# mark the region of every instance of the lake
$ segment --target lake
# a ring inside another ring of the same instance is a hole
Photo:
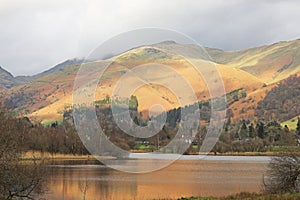
[[[252,192],[259,192],[261,188],[263,176],[266,170],[270,157],[260,156],[208,156],[203,160],[199,160],[197,156],[184,156],[167,167],[154,172],[140,174],[136,174],[121,172],[102,165],[97,161],[82,161],[78,160],[70,161],[56,161],[49,166],[49,174],[47,182],[47,192],[43,195],[45,199],[68,200],[107,200],[114,199],[118,200],[163,199],[175,199],[180,197],[197,196],[223,196],[238,193],[243,191]],[[156,160],[138,160],[140,167],[148,166],[150,162],[159,162]]]

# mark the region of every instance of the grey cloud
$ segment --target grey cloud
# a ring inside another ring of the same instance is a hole
[[[300,34],[299,17],[300,1],[277,0],[273,1],[263,0],[259,1],[233,0],[192,1],[176,0],[153,1],[147,0],[141,1],[137,0],[127,1],[116,0],[110,1],[73,1],[69,0],[63,1],[56,0],[52,1],[48,0],[43,1],[35,0],[24,1],[20,0],[16,1],[0,0],[0,65],[17,75],[22,74],[33,74],[44,70],[63,60],[75,57],[84,57],[101,43],[117,34],[137,28],[148,27],[156,27],[172,29],[183,33],[197,40],[201,45],[229,50],[241,49],[259,45],[268,44],[282,40],[289,40],[298,38]]]

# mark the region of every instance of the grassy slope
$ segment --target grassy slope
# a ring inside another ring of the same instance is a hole
[[[244,70],[257,77],[263,82],[269,84],[274,83],[281,80],[286,78],[293,74],[297,73],[299,71],[300,63],[300,57],[297,55],[300,55],[300,40],[295,40],[293,41],[276,43],[272,45],[267,45],[260,47],[251,48],[240,51],[233,51],[225,52],[221,50],[212,49],[208,49],[208,51],[216,62],[226,64],[231,66],[235,68],[239,68]]]

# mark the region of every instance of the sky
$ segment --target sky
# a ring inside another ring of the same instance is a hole
[[[300,1],[296,0],[157,0],[131,0],[127,1],[121,0],[32,0],[0,0],[0,65],[14,75],[33,75],[48,69],[61,62],[68,59],[85,57],[98,46],[118,34],[140,28],[151,27],[174,30],[189,36],[204,46],[228,50],[236,50],[300,38]]]

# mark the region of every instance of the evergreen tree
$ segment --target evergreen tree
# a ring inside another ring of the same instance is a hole
[[[247,128],[245,121],[244,120],[240,129],[240,138],[244,139],[248,137],[248,133]]]
[[[225,132],[228,132],[229,128],[231,124],[231,117],[229,117],[225,125]]]
[[[138,102],[137,97],[132,95],[130,98],[129,103],[129,109],[132,110],[137,111],[138,109]]]
[[[237,139],[235,140],[240,139],[238,132],[237,131],[234,135],[234,139]]]
[[[298,118],[298,120],[296,130],[299,135],[300,133],[300,118]]]
[[[248,128],[249,137],[254,138],[254,126],[252,122]]]
[[[258,137],[260,137],[262,139],[265,137],[264,124],[265,123],[259,122],[257,125],[257,133]]]

